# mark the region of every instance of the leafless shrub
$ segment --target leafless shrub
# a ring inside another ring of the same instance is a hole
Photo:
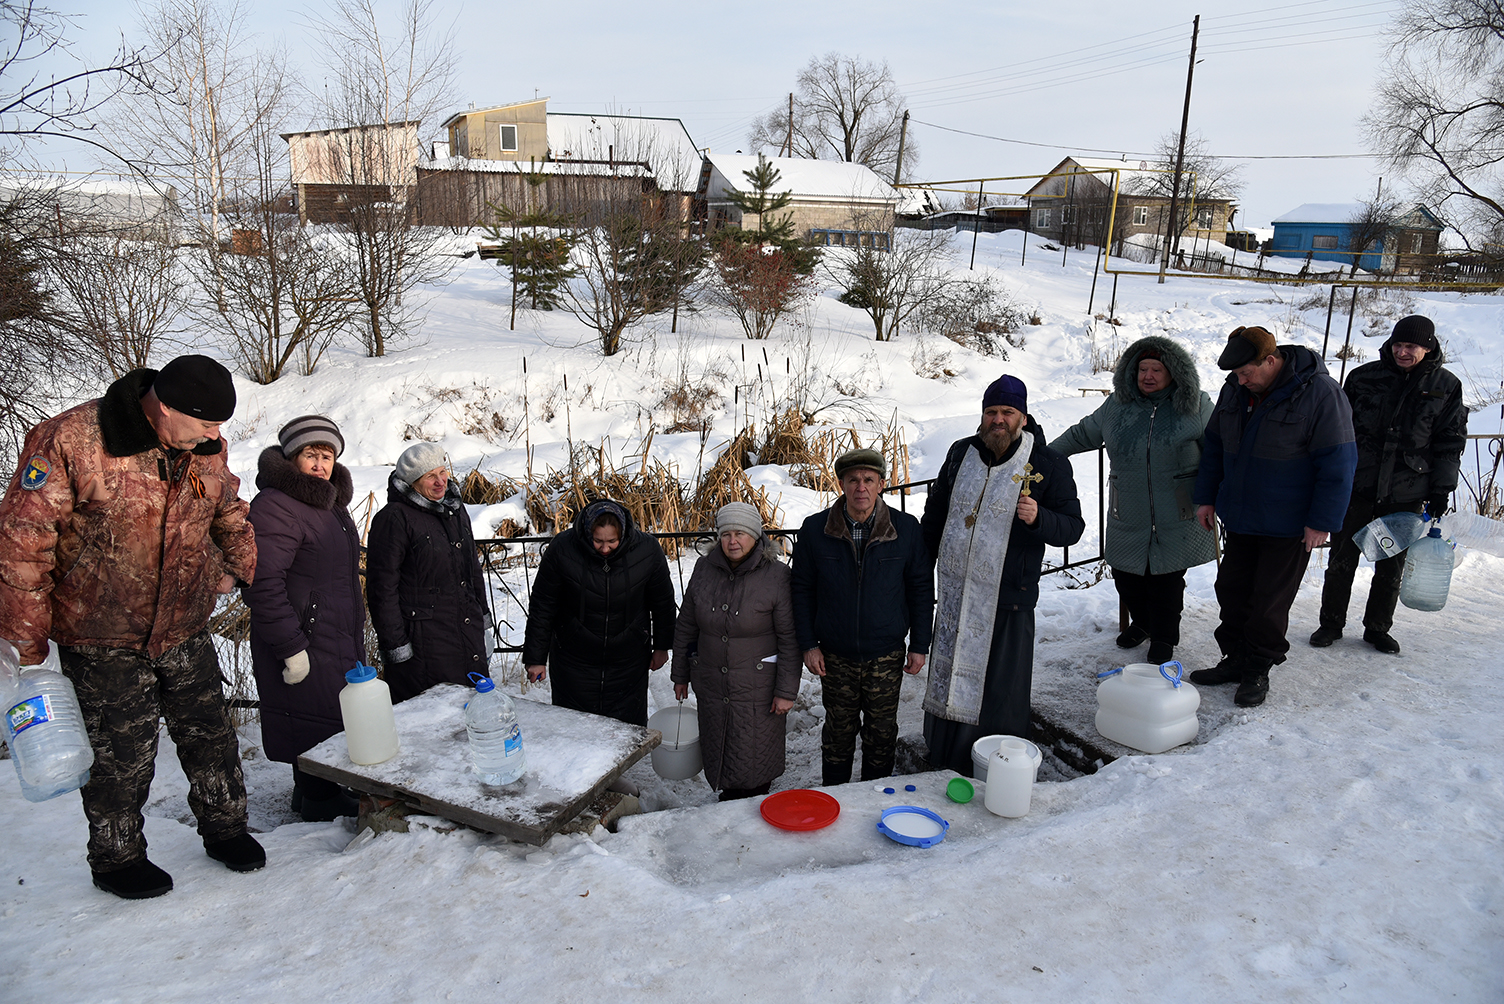
[[[1028,320],[1027,311],[1014,300],[994,277],[985,275],[980,277],[950,282],[926,306],[918,319],[925,328],[985,355],[1007,359],[1009,347],[1021,347],[1021,340],[1009,339],[1010,333],[1017,332]]]

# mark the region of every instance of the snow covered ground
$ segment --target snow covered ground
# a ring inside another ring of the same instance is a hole
[[[1229,688],[1203,688],[1198,743],[1158,756],[1128,756],[1085,778],[1042,772],[1029,816],[1010,821],[943,800],[944,774],[909,777],[919,791],[887,797],[860,783],[837,790],[843,814],[829,830],[793,835],[763,824],[754,801],[719,805],[700,779],[662,783],[644,763],[631,770],[653,812],[625,820],[617,833],[560,836],[538,849],[431,821],[407,833],[358,838],[344,825],[294,822],[286,766],[265,762],[254,725],[242,737],[253,824],[269,853],[265,871],[235,875],[203,856],[186,804],[186,786],[165,735],[146,826],[152,858],[176,878],[172,894],[131,904],[92,889],[84,859],[86,827],[75,796],[26,804],[9,767],[0,771],[0,972],[10,997],[52,1001],[355,1000],[594,1000],[1497,1001],[1504,997],[1504,727],[1499,584],[1504,559],[1462,552],[1446,610],[1428,615],[1400,608],[1395,631],[1405,654],[1385,657],[1351,637],[1320,652],[1303,643],[1315,624],[1322,570],[1315,561],[1292,611],[1292,652],[1261,709],[1236,709]],[[1114,327],[1086,313],[1092,258],[1037,250],[1019,267],[1019,234],[981,235],[977,259],[1044,320],[1006,363],[927,336],[874,344],[866,318],[827,295],[767,343],[745,343],[734,323],[708,313],[681,318],[681,334],[643,330],[624,354],[604,360],[567,316],[528,316],[507,332],[506,291],[494,267],[469,259],[430,298],[424,335],[377,361],[337,352],[311,377],[289,376],[266,388],[242,382],[231,460],[252,494],[256,454],[293,415],[322,410],[343,427],[358,494],[383,500],[389,467],[410,437],[442,440],[458,469],[520,475],[567,463],[566,433],[623,464],[669,416],[663,390],[685,379],[712,389],[714,423],[703,461],[699,434],[655,435],[650,453],[690,475],[749,416],[759,422],[793,393],[815,394],[834,420],[870,433],[899,421],[917,478],[932,477],[949,443],[974,429],[982,388],[1004,370],[1028,382],[1032,412],[1052,437],[1102,401],[1080,389],[1111,385],[1090,363],[1147,333],[1169,333],[1189,343],[1215,397],[1215,358],[1230,328],[1253,322],[1320,350],[1326,291],[1206,279],[1122,279]],[[1417,311],[1433,317],[1475,412],[1471,432],[1499,432],[1504,364],[1504,303],[1495,297],[1410,293],[1360,308],[1352,339],[1367,360],[1398,315]],[[1050,576],[1039,609],[1037,676],[1065,693],[1123,657],[1113,644],[1118,604],[1110,582],[1083,586]],[[776,789],[818,782],[819,686],[808,677],[790,724],[789,770]],[[874,830],[882,807],[927,804],[953,822],[947,841],[928,851],[898,846]],[[1214,660],[1212,570],[1190,574],[1182,657],[1191,668]],[[787,526],[827,503],[772,466],[749,473],[777,496]],[[1075,458],[1086,511],[1096,512],[1095,458]],[[901,729],[917,732],[920,679],[906,685]],[[505,504],[476,511],[478,534],[521,507]],[[651,683],[654,707],[672,700],[665,673]],[[1113,281],[1101,277],[1093,310],[1104,313]],[[1095,554],[1095,519],[1079,555]],[[1347,322],[1334,317],[1333,353]]]

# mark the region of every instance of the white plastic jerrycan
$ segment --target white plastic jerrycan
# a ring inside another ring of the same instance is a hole
[[[1183,666],[1177,661],[1162,664],[1131,664],[1099,675],[1098,706],[1095,722],[1097,731],[1105,738],[1145,753],[1157,754],[1192,740],[1198,732],[1199,724],[1196,714],[1200,699],[1195,687],[1182,680]]]
[[[996,815],[1015,818],[1026,815],[1030,807],[1035,767],[1031,755],[1030,744],[1016,737],[1004,736],[988,762],[984,802],[986,809]]]
[[[399,752],[399,742],[388,684],[378,678],[375,668],[357,662],[357,666],[346,673],[347,685],[340,691],[339,698],[350,761],[360,765],[375,765],[390,759]]]

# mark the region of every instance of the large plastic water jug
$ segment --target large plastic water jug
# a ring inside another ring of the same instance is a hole
[[[16,649],[8,642],[0,641],[0,709],[3,713],[3,735],[17,771],[23,796],[31,802],[41,802],[86,785],[94,757],[72,682],[61,673],[56,645],[49,640],[49,652],[43,664],[21,668]]]
[[[476,692],[465,706],[465,719],[470,750],[475,767],[483,783],[490,785],[505,785],[516,781],[526,771],[526,758],[514,704],[506,693],[495,687],[494,681],[480,673],[469,673]]]
[[[1034,774],[1034,766],[1027,741],[1005,735],[989,760],[984,799],[986,809],[996,815],[1015,818],[1026,815],[1030,807]]]
[[[1453,545],[1441,537],[1440,527],[1433,522],[1430,532],[1407,549],[1399,600],[1408,607],[1422,611],[1435,611],[1443,608],[1448,596],[1454,561]]]
[[[1164,664],[1131,664],[1099,675],[1098,706],[1095,722],[1097,731],[1105,738],[1145,753],[1157,754],[1192,740],[1200,729],[1197,714],[1200,699],[1195,687],[1181,679],[1184,667],[1177,661]]]
[[[973,777],[985,783],[987,779],[987,770],[993,754],[1005,739],[1024,744],[1023,748],[1029,757],[1033,768],[1033,779],[1037,780],[1038,771],[1042,761],[1041,750],[1033,743],[1018,737],[995,734],[980,738],[972,744]]]
[[[347,685],[340,692],[339,699],[350,761],[360,765],[375,765],[390,759],[400,750],[389,686],[377,677],[376,668],[359,663],[346,674]]]

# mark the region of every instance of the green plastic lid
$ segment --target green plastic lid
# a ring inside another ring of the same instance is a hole
[[[956,777],[949,782],[946,789],[947,796],[952,800],[958,803],[967,803],[974,797],[975,789],[972,783],[963,777]]]

